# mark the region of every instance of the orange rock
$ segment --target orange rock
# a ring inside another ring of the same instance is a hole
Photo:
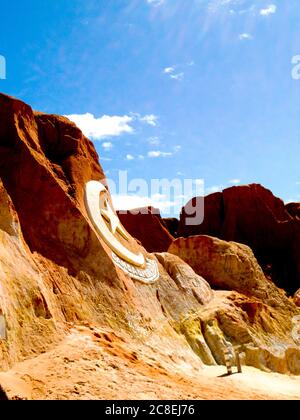
[[[295,293],[294,297],[294,301],[297,306],[300,307],[300,289]]]
[[[213,288],[221,290],[234,290],[245,295],[256,297],[272,305],[289,305],[288,300],[283,292],[278,289],[273,283],[267,280],[252,251],[248,246],[233,242],[228,242],[209,236],[198,236],[184,238],[179,238],[174,241],[169,248],[169,252],[178,256],[190,266],[198,274],[206,279]]]
[[[194,296],[201,305],[205,304],[211,301],[213,297],[213,294],[211,288],[205,279],[195,273],[191,266],[186,263],[178,257],[169,253],[157,253],[156,255],[158,259],[172,279],[173,279],[180,291],[186,291]]]
[[[288,203],[286,206],[286,208],[289,214],[293,217],[298,217],[300,220],[300,203]]]
[[[0,301],[0,313],[4,313],[8,336],[6,342],[0,340],[0,368],[5,368],[23,358],[46,351],[65,335],[70,323],[88,323],[98,325],[113,326],[115,330],[130,331],[134,337],[142,337],[150,331],[157,331],[154,340],[178,341],[178,347],[182,341],[165,318],[165,307],[172,297],[174,304],[168,316],[172,319],[178,319],[192,308],[200,306],[197,298],[184,290],[175,294],[176,283],[160,265],[160,280],[156,285],[146,286],[134,280],[114,264],[111,251],[96,234],[86,211],[83,195],[86,182],[92,180],[105,180],[94,146],[73,123],[63,117],[38,113],[22,102],[4,95],[0,96],[0,281],[1,286]],[[161,227],[161,234],[166,238],[166,248],[173,238]],[[163,236],[156,236],[158,244]],[[186,352],[191,351],[185,342]],[[138,247],[133,238],[128,239]],[[147,257],[147,251],[140,249]],[[157,218],[157,225],[160,230],[160,224]]]
[[[164,218],[162,219],[164,224],[173,237],[177,237],[178,233],[179,221],[177,218]]]
[[[222,361],[223,347],[246,342],[255,348],[248,351],[248,364],[260,363],[260,369],[270,365],[264,353],[271,354],[272,370],[295,372],[299,355],[290,337],[291,316],[298,313],[295,305],[280,298],[280,294],[275,288],[272,299],[254,263],[238,261],[240,277],[236,276],[231,281],[225,273],[219,283],[246,292],[247,283],[251,289],[246,297],[236,292],[213,292],[204,278],[177,257],[166,254],[157,255],[160,277],[156,284],[146,285],[134,280],[114,264],[111,251],[97,234],[86,211],[83,196],[86,182],[92,180],[105,180],[94,146],[73,123],[62,117],[34,112],[28,105],[4,95],[0,95],[0,314],[4,316],[6,338],[0,340],[0,369],[7,369],[20,360],[32,358],[31,364],[24,364],[22,375],[38,395],[43,396],[44,385],[32,378],[31,366],[36,366],[46,382],[44,365],[50,363],[49,371],[52,375],[52,361],[56,366],[56,372],[64,371],[66,365],[75,365],[81,373],[86,367],[86,360],[97,359],[87,376],[92,377],[99,359],[105,373],[108,363],[124,368],[124,377],[119,382],[126,384],[127,364],[146,365],[144,372],[160,373],[159,378],[166,376],[171,385],[179,382],[168,373],[178,367],[195,365],[198,373],[204,363],[214,364]],[[144,242],[144,233],[150,236],[149,249],[166,249],[173,239],[164,228],[159,217],[146,215],[150,221],[141,237]],[[281,355],[278,363],[273,362],[273,342],[280,348],[290,349],[290,356]],[[105,346],[110,358],[109,362],[101,359],[103,352],[97,352],[95,346]],[[267,293],[266,302],[253,292],[254,284]],[[128,241],[136,246],[147,257],[156,259],[130,237]],[[61,397],[58,374],[51,380],[57,384],[57,395]],[[148,350],[155,354],[155,362],[147,361]],[[122,348],[125,337],[129,340],[129,353]],[[82,329],[88,329],[95,333],[82,336]],[[80,395],[80,387],[76,383],[75,395]],[[68,387],[64,398],[68,398],[72,393]],[[237,259],[243,258],[244,253],[237,253]],[[247,268],[254,268],[252,278]],[[239,277],[242,287],[236,287]]]
[[[189,226],[185,225],[186,214],[192,206],[197,205],[197,197],[190,201],[183,209],[181,217],[178,235],[186,237],[194,235],[207,235],[214,236],[227,241],[234,241],[248,245],[252,250],[266,274],[270,275],[275,283],[292,294],[299,288],[300,282],[300,220],[298,214],[299,203],[285,206],[282,200],[276,197],[268,190],[260,185],[254,184],[225,189],[222,193],[216,193],[205,197],[205,206],[204,221],[201,225]]]
[[[119,211],[118,214],[122,223],[128,232],[142,244],[148,252],[163,252],[167,250],[174,238],[166,228],[158,210],[151,207],[146,208],[136,209],[129,212]]]

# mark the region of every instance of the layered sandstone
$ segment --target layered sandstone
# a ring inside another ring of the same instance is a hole
[[[123,225],[130,234],[139,241],[148,252],[162,252],[167,250],[174,238],[169,232],[162,219],[159,210],[152,207],[136,209],[129,211],[118,211],[119,217]]]
[[[286,206],[281,199],[276,198],[268,189],[256,184],[229,188],[221,192],[209,195],[204,200],[205,211],[203,224],[193,226],[185,224],[187,213],[190,218],[190,212],[197,204],[197,197],[190,201],[182,211],[178,236],[207,235],[228,241],[234,241],[248,245],[252,250],[266,274],[270,275],[275,283],[292,294],[300,287],[300,231],[299,204],[290,204]]]
[[[80,345],[80,330],[86,328],[91,340],[98,346],[105,346],[107,352],[114,357],[114,366],[122,363],[130,369],[134,364],[142,367],[142,360],[147,360],[146,372],[161,379],[168,369],[180,372],[176,376],[167,374],[169,382],[178,387],[182,366],[193,366],[200,371],[205,364],[224,364],[223,353],[226,346],[245,345],[245,363],[274,371],[298,373],[299,359],[297,345],[291,336],[292,318],[299,312],[294,304],[288,301],[274,285],[271,289],[276,304],[271,303],[271,296],[265,303],[260,295],[246,292],[246,283],[243,289],[236,288],[225,275],[221,283],[228,291],[213,291],[209,283],[211,279],[203,276],[180,258],[166,253],[151,255],[129,235],[127,243],[138,248],[146,257],[157,258],[160,276],[156,284],[146,285],[134,280],[114,264],[111,251],[98,235],[87,213],[84,201],[85,182],[93,180],[105,182],[105,177],[93,145],[72,122],[62,117],[38,113],[22,102],[0,94],[0,313],[5,319],[5,335],[0,340],[0,369],[6,369],[25,359],[36,357],[31,365],[40,367],[55,359],[56,369],[65,369],[65,364],[74,364],[82,370],[85,363],[82,356],[69,360],[63,349],[68,348],[71,352]],[[158,217],[157,236],[151,227],[156,219],[150,216],[151,222],[145,229],[145,235],[155,239],[147,249],[160,250],[157,245],[163,242],[162,251],[174,240],[165,230]],[[238,268],[232,267],[232,273],[245,271],[251,266],[255,270],[249,274],[249,287],[260,286],[262,279],[256,277],[258,267],[245,259]],[[18,378],[32,383],[35,390],[39,389],[38,380],[29,369],[30,363],[23,362],[21,372],[13,371]],[[282,346],[284,352],[273,358],[272,344]],[[95,347],[86,352],[86,357],[95,358]],[[124,342],[131,349],[128,355],[122,348]],[[153,355],[153,361],[148,360],[148,352]],[[102,368],[106,373],[105,358]],[[93,375],[95,365],[88,374]]]
[[[172,236],[176,238],[178,236],[179,220],[176,218],[163,218],[162,220],[164,224],[167,228],[169,232],[170,232]]]
[[[213,300],[203,307],[194,315],[184,321],[182,325],[183,330],[192,341],[198,343],[198,352],[206,362],[212,358],[218,363],[222,362],[225,348],[233,346],[241,350],[246,363],[264,369],[274,369],[279,372],[291,372],[299,375],[300,369],[300,350],[298,341],[294,341],[293,332],[295,326],[294,322],[298,313],[292,300],[288,299],[284,291],[277,288],[264,274],[250,248],[241,244],[223,241],[209,236],[194,236],[187,238],[177,238],[169,248],[169,252],[179,257],[189,265],[199,276],[204,277],[213,289],[218,289]]]
[[[266,302],[280,305],[282,302],[288,306],[288,301],[284,292],[279,290],[271,281],[266,278],[251,249],[245,245],[233,242],[227,242],[213,237],[202,235],[185,238],[179,238],[175,240],[169,248],[169,252],[178,256],[188,264],[196,273],[205,278],[214,289],[223,290],[233,290],[248,296],[253,296]]]
[[[288,203],[286,206],[286,208],[289,214],[293,217],[298,217],[300,220],[300,203]]]
[[[72,122],[62,117],[37,113],[20,101],[1,94],[0,99],[0,157],[1,201],[0,224],[1,247],[0,272],[2,277],[0,297],[0,308],[5,317],[7,338],[0,341],[2,356],[0,363],[1,368],[5,368],[26,357],[46,351],[67,333],[71,324],[88,323],[130,333],[133,340],[146,336],[153,331],[152,340],[172,342],[174,347],[190,353],[189,346],[177,333],[171,324],[178,321],[182,315],[199,306],[199,296],[191,295],[186,289],[176,293],[178,288],[173,278],[160,265],[160,279],[156,284],[147,286],[132,279],[113,263],[111,251],[97,234],[87,214],[83,196],[86,182],[91,180],[106,181],[93,145]],[[165,310],[164,303],[176,298],[171,313]],[[133,238],[129,236],[129,242],[137,245]],[[142,252],[147,256],[147,252],[142,248]]]
[[[300,289],[295,293],[294,297],[294,301],[297,306],[300,307]]]

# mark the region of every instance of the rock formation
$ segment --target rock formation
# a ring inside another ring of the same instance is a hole
[[[295,293],[294,298],[295,303],[299,308],[300,306],[300,289]]]
[[[174,238],[169,232],[164,223],[162,218],[161,218],[159,210],[149,207],[147,208],[142,208],[129,211],[118,211],[119,217],[123,225],[130,234],[139,241],[148,252],[162,252],[167,250]]]
[[[178,256],[188,264],[196,273],[205,278],[214,289],[223,290],[233,290],[248,296],[253,296],[267,303],[279,306],[283,303],[288,306],[288,301],[285,296],[285,293],[280,291],[271,281],[267,280],[252,251],[248,246],[233,242],[228,242],[209,236],[193,236],[188,238],[179,238],[175,240],[169,248],[169,252]]]
[[[162,219],[164,224],[173,237],[177,237],[178,236],[179,220],[176,218],[164,218]]]
[[[232,275],[231,281],[219,264],[220,283],[210,275],[208,262],[206,277],[185,262],[177,256],[164,253],[150,255],[148,250],[165,250],[173,240],[157,216],[145,215],[150,221],[141,238],[146,250],[129,235],[125,241],[141,250],[144,256],[155,260],[159,267],[159,278],[156,283],[147,285],[135,280],[114,262],[112,251],[97,233],[89,217],[84,200],[85,184],[91,180],[106,182],[93,145],[72,122],[62,117],[35,112],[23,102],[0,94],[0,320],[4,325],[0,332],[0,369],[5,370],[25,359],[34,358],[33,366],[41,366],[40,372],[45,372],[44,366],[55,361],[57,371],[87,361],[70,354],[87,345],[86,357],[98,358],[90,372],[100,369],[104,376],[110,368],[118,375],[118,363],[125,369],[140,369],[147,376],[163,378],[175,386],[181,386],[183,372],[182,365],[200,370],[206,364],[222,364],[224,347],[244,345],[245,363],[278,372],[299,373],[300,351],[291,334],[292,318],[300,312],[274,285],[264,283],[263,276],[249,251],[235,246],[235,255],[229,259]],[[38,381],[31,375],[27,361],[18,366],[16,381],[33,384],[36,396],[45,396]],[[128,230],[137,238],[136,225],[148,224],[143,220],[138,222],[129,221]],[[214,287],[224,287],[227,291],[213,291],[208,282]],[[274,345],[283,350],[278,353],[273,351]],[[266,291],[267,300],[262,298],[261,291]],[[253,268],[252,276],[245,272]]]
[[[197,315],[186,320],[188,335],[192,333],[194,325],[196,331],[193,342],[198,341],[198,350],[201,355],[206,354],[204,360],[210,359],[210,353],[219,364],[225,347],[228,346],[227,340],[235,346],[242,345],[247,364],[252,363],[261,368],[273,366],[280,372],[291,371],[298,374],[300,370],[299,348],[291,348],[286,332],[294,329],[291,321],[297,313],[293,301],[287,298],[285,292],[279,289],[266,277],[257,262],[250,248],[244,245],[232,242],[227,242],[208,236],[193,236],[188,238],[177,238],[169,248],[169,252],[179,257],[184,261],[199,275],[205,278],[214,289],[240,292],[236,293],[215,292],[215,298],[198,311]],[[276,341],[270,344],[270,336],[277,337]],[[281,354],[277,351],[281,346],[282,350]],[[222,303],[219,307],[218,298]],[[228,306],[226,311],[226,300]]]
[[[291,216],[295,218],[296,217],[298,217],[300,220],[300,203],[289,203],[285,206],[286,208],[286,209]]]
[[[8,397],[6,393],[0,385],[0,402],[1,400],[4,401],[8,400]]]
[[[181,217],[178,235],[186,237],[194,235],[210,235],[228,241],[234,241],[248,245],[252,250],[266,274],[270,275],[275,283],[292,294],[300,287],[300,233],[299,204],[284,205],[283,201],[276,197],[268,190],[257,184],[228,188],[223,191],[205,197],[205,217],[202,225],[190,226],[185,225],[186,214],[190,214],[193,207],[197,206],[197,197],[190,201],[183,209]]]
[[[200,298],[182,290],[176,294],[177,284],[160,265],[160,279],[156,284],[148,286],[133,280],[114,264],[110,250],[96,233],[86,211],[84,200],[85,183],[91,180],[106,180],[93,145],[74,124],[65,118],[33,112],[29,106],[18,100],[1,94],[0,99],[0,174],[1,182],[0,229],[1,245],[0,256],[1,278],[0,311],[5,317],[7,338],[0,340],[0,367],[6,369],[17,361],[46,351],[68,333],[70,323],[89,323],[131,333],[134,340],[142,334],[154,336],[153,340],[177,342],[177,346],[189,348],[177,334],[170,323],[179,320],[183,314],[198,307]],[[169,314],[163,304],[171,299],[169,295],[178,300]],[[164,325],[163,333],[154,334],[163,321]]]
[[[157,253],[156,255],[158,259],[172,279],[174,280],[179,290],[183,291],[194,296],[201,305],[204,305],[210,302],[213,298],[213,293],[210,286],[204,278],[200,276],[195,273],[191,266],[186,263],[178,257],[169,253]]]

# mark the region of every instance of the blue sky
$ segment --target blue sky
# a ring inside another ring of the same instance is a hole
[[[5,56],[7,79],[0,81],[0,91],[16,96],[40,111],[70,115],[94,141],[103,167],[110,178],[118,180],[118,170],[128,170],[128,179],[143,178],[148,182],[153,178],[204,179],[207,193],[235,184],[256,182],[261,183],[285,200],[300,201],[300,81],[292,77],[292,57],[300,54],[300,0],[277,1],[249,0],[74,0],[13,0],[1,5],[0,55]],[[151,198],[163,210],[169,202],[176,213],[182,203],[162,194]],[[138,193],[142,197],[133,204],[145,204],[145,193]],[[196,192],[192,190],[185,192],[184,202]],[[118,206],[128,203],[128,197],[120,197]]]

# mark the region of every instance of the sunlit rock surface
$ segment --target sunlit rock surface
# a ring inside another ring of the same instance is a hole
[[[207,235],[228,241],[234,241],[248,245],[253,251],[264,271],[277,285],[292,294],[300,288],[300,230],[299,203],[284,204],[282,200],[274,196],[271,191],[257,184],[248,185],[228,188],[223,191],[209,195],[204,198],[204,223],[194,226],[186,225],[185,221],[198,206],[202,206],[202,198],[195,198],[185,205],[182,211],[178,232],[178,236]]]
[[[111,251],[96,233],[86,211],[84,200],[85,185],[89,180],[106,181],[93,145],[72,122],[63,117],[38,113],[22,102],[0,94],[0,314],[5,323],[5,337],[0,338],[0,369],[10,372],[0,374],[0,383],[13,390],[8,395],[30,398],[71,398],[82,397],[99,398],[125,395],[138,398],[157,396],[158,387],[148,388],[149,379],[161,384],[159,397],[182,398],[212,395],[198,379],[206,364],[212,366],[223,363],[223,349],[241,345],[245,363],[278,372],[299,373],[299,349],[291,337],[292,317],[300,311],[272,284],[266,285],[257,263],[248,261],[231,262],[232,273],[253,270],[240,288],[235,277],[231,281],[221,269],[221,260],[216,270],[225,277],[213,282],[208,274],[202,275],[187,259],[164,253],[152,255],[129,235],[128,246],[138,249],[147,257],[156,258],[161,277],[153,285],[146,285],[134,280],[114,264]],[[137,381],[128,382],[130,388],[117,392],[113,384],[127,383],[126,378],[132,372]],[[232,384],[237,397],[245,396]],[[151,227],[144,226],[146,235],[151,235]],[[265,290],[267,298],[263,299],[256,289],[260,292]],[[174,239],[167,233],[167,243]],[[226,291],[212,289],[223,287]]]

